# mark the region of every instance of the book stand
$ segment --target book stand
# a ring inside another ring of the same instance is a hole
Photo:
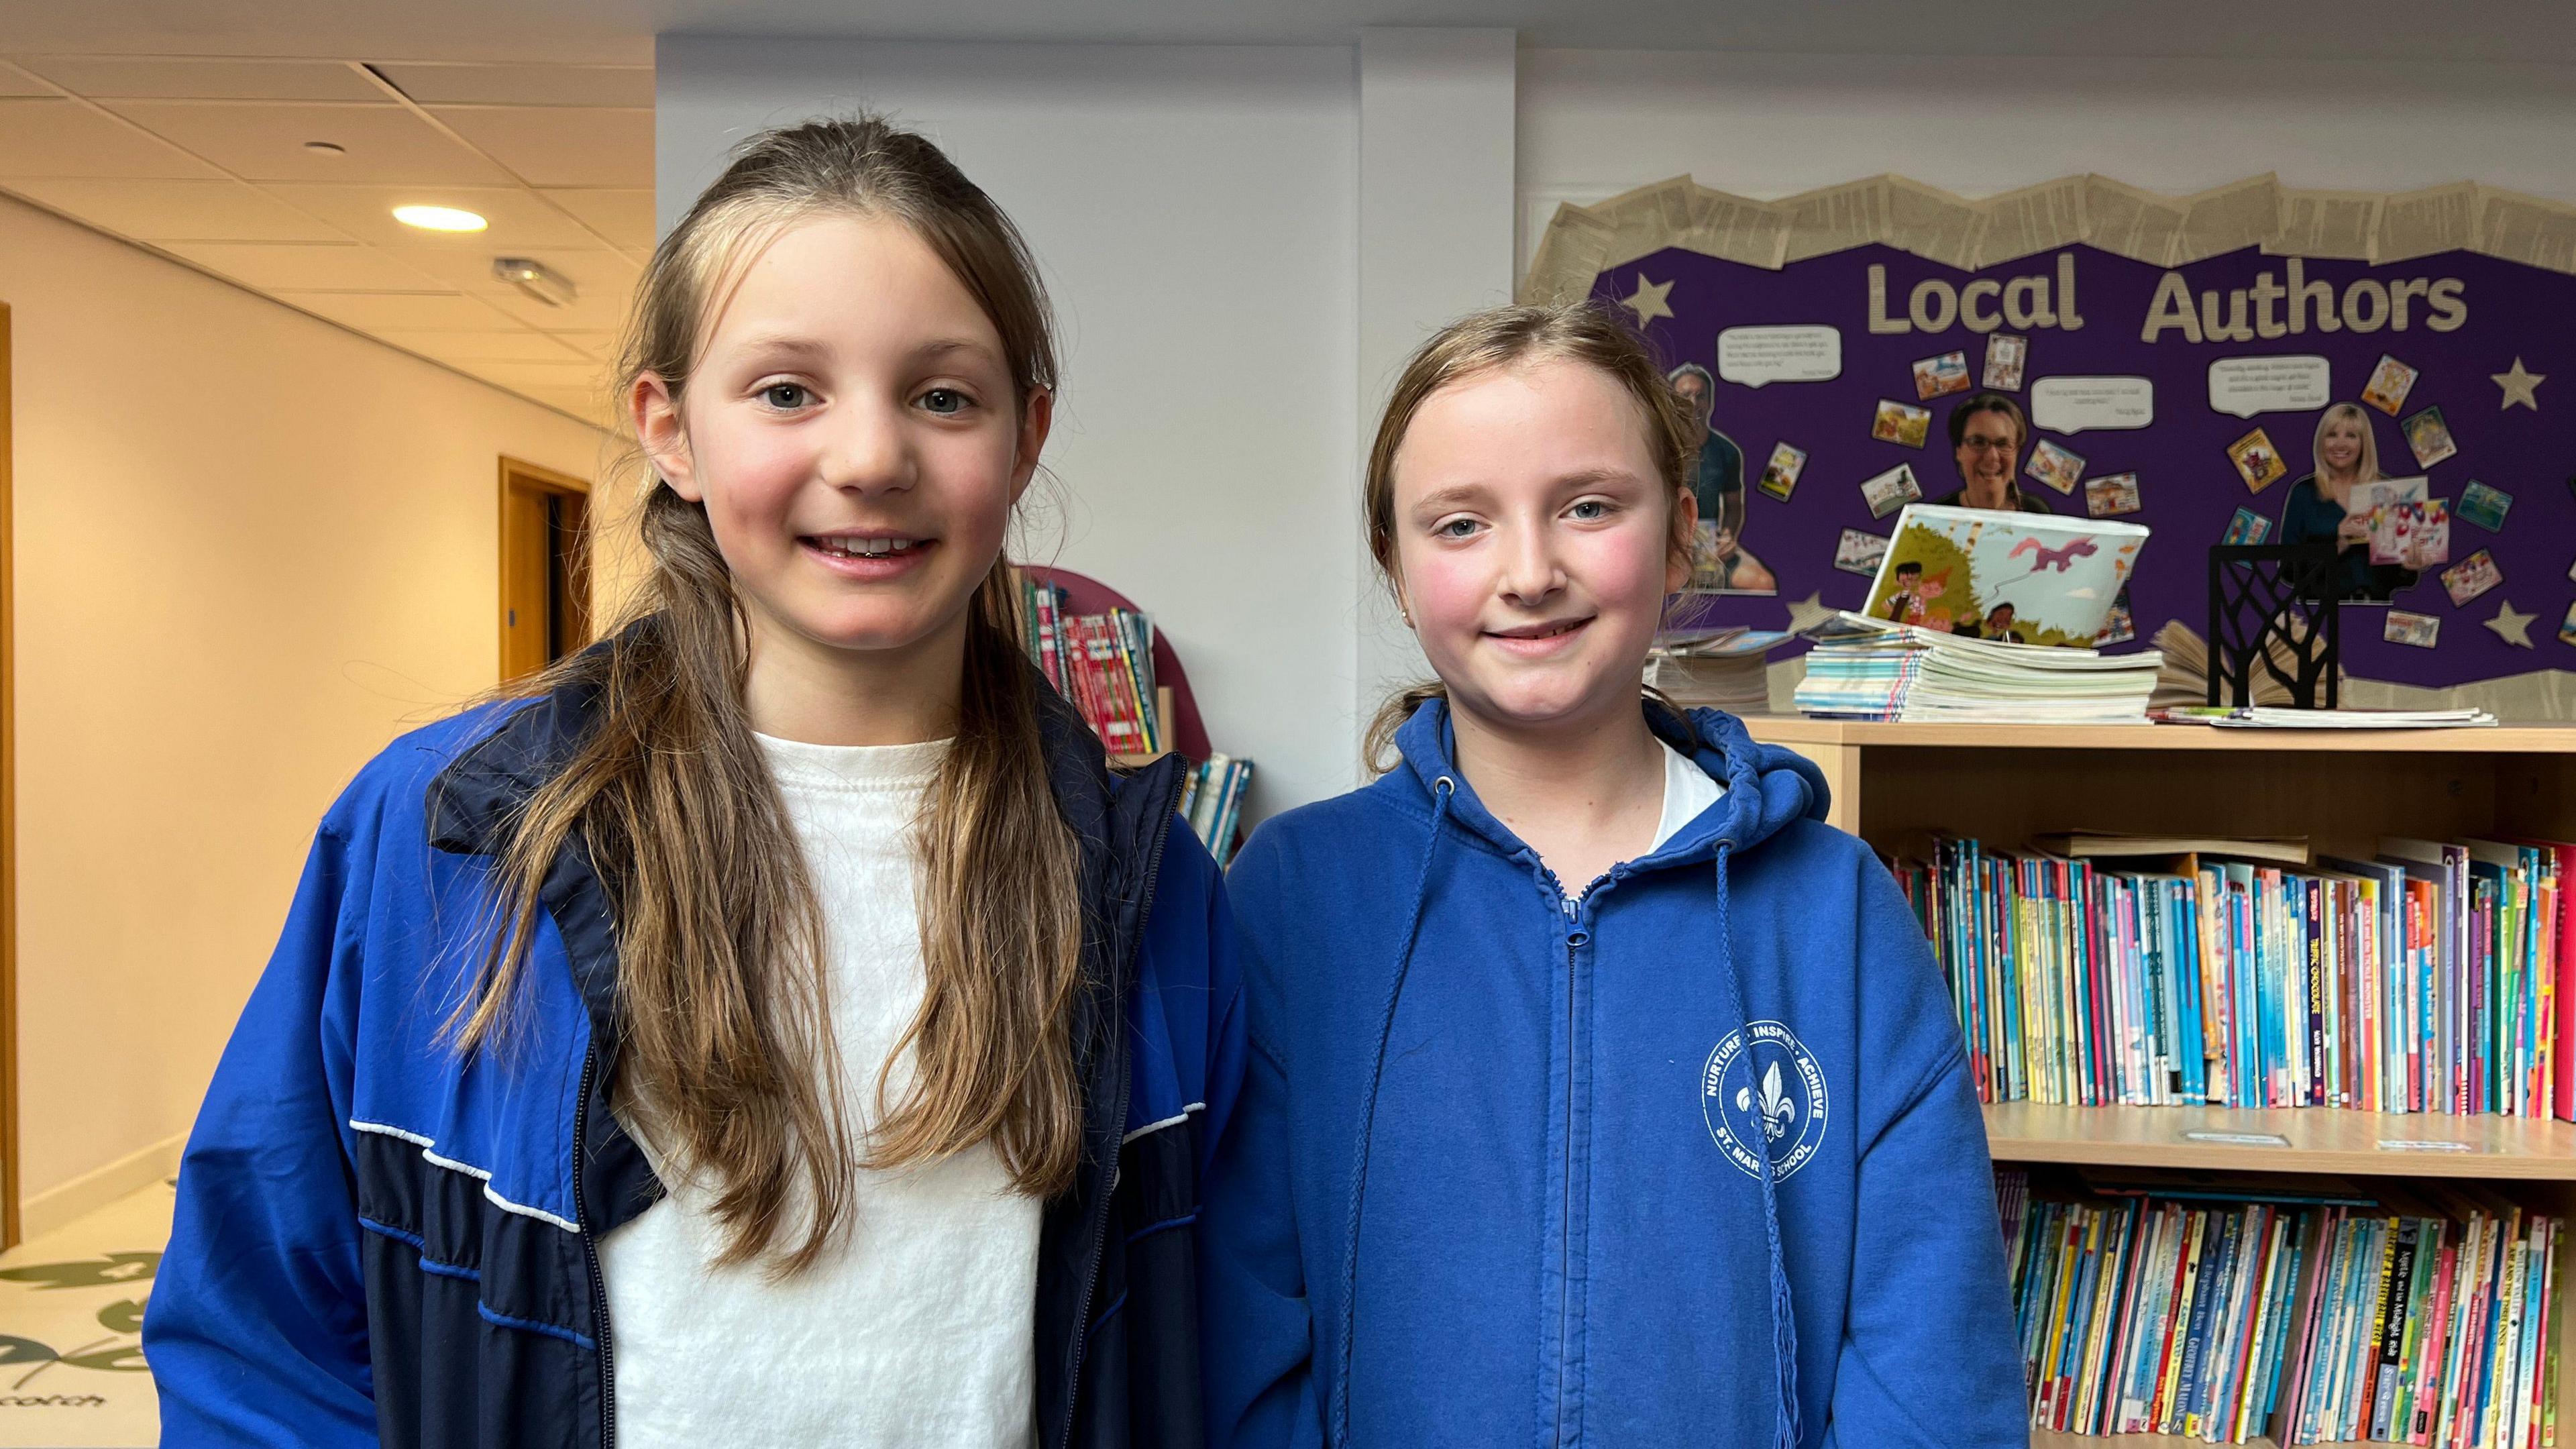
[[[2210,667],[2205,701],[2211,706],[2250,707],[2252,672],[2257,663],[2291,694],[2291,708],[2336,708],[2339,690],[2339,629],[2338,546],[2332,538],[2291,545],[2214,545],[2208,550]]]

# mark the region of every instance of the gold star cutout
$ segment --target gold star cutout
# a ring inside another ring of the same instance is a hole
[[[2536,388],[2547,376],[2528,372],[2524,367],[2522,359],[2517,355],[2511,370],[2507,373],[2490,375],[2492,379],[2503,391],[2501,409],[2508,409],[2518,403],[2537,412]]]
[[[2508,601],[2500,601],[2499,612],[2495,617],[2485,622],[2485,626],[2493,631],[2508,644],[2528,649],[2533,647],[2528,635],[2528,629],[2536,616],[2517,612]]]
[[[1790,617],[1789,629],[1795,635],[1834,621],[1837,611],[1821,604],[1820,591],[1788,605]]]
[[[1670,318],[1676,316],[1667,304],[1667,297],[1675,284],[1669,281],[1661,284],[1649,283],[1640,271],[1637,278],[1637,290],[1630,297],[1621,300],[1620,305],[1630,308],[1637,314],[1639,327],[1643,327],[1659,317]]]

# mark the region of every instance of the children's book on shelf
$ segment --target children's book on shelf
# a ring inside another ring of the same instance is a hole
[[[1154,630],[1147,615],[1116,607],[1099,614],[1071,614],[1066,606],[1066,590],[1024,574],[1020,578],[1023,645],[1049,682],[1077,708],[1114,756],[1149,756],[1173,748],[1172,722],[1160,717],[1153,661]],[[1254,766],[1252,761],[1213,752],[1207,761],[1187,763],[1178,810],[1221,866],[1230,860]]]
[[[2284,1445],[2367,1440],[2458,1449],[2541,1449],[2555,1438],[2556,1257],[2565,1222],[2478,1188],[2422,1184],[2357,1186],[2335,1178],[2235,1179],[2216,1187],[2159,1175],[2089,1170],[2043,1182],[2019,1168],[1998,1168],[1997,1187],[2033,1426],[2078,1434],[2159,1433],[2212,1443],[2242,1443],[2261,1433]]]
[[[1918,504],[1905,507],[1879,564],[1863,613],[1871,618],[1960,635],[2031,644],[2089,647],[2099,640],[2150,530],[2139,525],[2020,512]]]
[[[1237,837],[1243,794],[1250,784],[1253,762],[1213,752],[1208,761],[1193,763],[1185,775],[1180,811],[1220,866],[1228,864]]]
[[[2386,839],[2370,860],[2319,855],[2312,864],[2278,859],[2280,842],[2144,841],[2134,857],[2026,849],[1941,834],[1924,856],[1889,862],[1946,973],[1982,1099],[2084,1105],[2304,1107],[2576,1119],[2569,998],[2576,993],[2576,846],[2536,841]]]

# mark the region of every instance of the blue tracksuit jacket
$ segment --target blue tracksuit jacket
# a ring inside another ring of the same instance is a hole
[[[614,1443],[614,1345],[595,1244],[661,1196],[661,1185],[611,1109],[619,1043],[614,910],[582,849],[567,850],[548,882],[530,965],[525,1037],[507,1054],[461,1058],[436,1038],[490,937],[492,855],[512,811],[561,766],[592,705],[577,686],[537,701],[484,707],[406,736],[369,764],[325,817],[281,941],[226,1050],[183,1157],[174,1230],[152,1294],[143,1333],[168,1445],[549,1449]],[[1114,780],[1089,729],[1049,691],[1042,732],[1057,800],[1081,847],[1087,979],[1073,1007],[1087,1146],[1078,1185],[1045,1205],[1036,1284],[1035,1445],[1193,1449],[1203,1441],[1193,1228],[1202,1171],[1229,1114],[1244,1052],[1228,915],[1214,863],[1186,830],[1176,832],[1177,760]]]
[[[1231,871],[1254,1046],[1244,1093],[1214,1168],[1202,1235],[1212,1436],[1217,1445],[1656,1449],[1672,1446],[2020,1446],[2027,1432],[1989,1158],[1945,984],[1895,885],[1862,843],[1821,823],[1826,793],[1814,767],[1717,713],[1647,710],[1655,730],[1726,785],[1725,797],[1658,851],[1615,868],[1569,905],[1532,851],[1483,807],[1452,762],[1446,704],[1431,701],[1401,731],[1402,765],[1369,787],[1267,822]]]

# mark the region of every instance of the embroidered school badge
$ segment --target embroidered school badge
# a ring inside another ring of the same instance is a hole
[[[1756,1150],[1768,1153],[1774,1182],[1787,1179],[1812,1158],[1827,1132],[1829,1109],[1826,1081],[1814,1056],[1784,1023],[1760,1020],[1725,1037],[1710,1054],[1702,1076],[1703,1115],[1714,1140],[1738,1169],[1758,1178],[1762,1168]]]

